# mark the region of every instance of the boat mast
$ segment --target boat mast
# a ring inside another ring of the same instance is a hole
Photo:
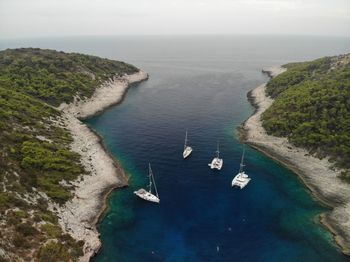
[[[157,197],[159,198],[157,190],[156,185],[154,178],[153,172],[152,171],[150,163],[149,165],[150,181],[150,188],[152,184],[152,180],[153,181],[155,192]],[[150,194],[151,192],[151,187],[150,189]]]
[[[219,142],[217,142],[217,149],[216,154],[217,152],[217,158],[219,158],[219,152],[220,154],[219,149]]]
[[[152,177],[152,172],[150,162],[149,165],[149,176],[148,174],[149,180],[149,193],[152,193],[152,180],[151,175]]]
[[[239,173],[243,172],[244,163],[243,165],[243,163],[245,151],[245,147],[243,147],[243,151],[241,160]]]
[[[186,131],[185,142],[184,147],[184,151],[186,149],[187,145],[187,129]]]

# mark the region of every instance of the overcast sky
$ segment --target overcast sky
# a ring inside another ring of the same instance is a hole
[[[133,35],[212,34],[293,34],[350,36],[350,0],[0,0],[0,38],[15,37],[25,37],[85,35]]]

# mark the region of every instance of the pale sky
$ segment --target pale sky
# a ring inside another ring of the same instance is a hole
[[[0,0],[0,38],[87,35],[177,35],[200,34],[282,34],[315,35],[350,36],[350,0]]]

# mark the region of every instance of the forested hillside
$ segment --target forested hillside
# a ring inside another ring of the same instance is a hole
[[[306,148],[313,154],[321,158],[329,156],[336,166],[344,168],[342,178],[350,181],[350,62],[350,54],[334,57],[327,57],[309,62],[295,63],[284,65],[288,70],[269,81],[267,85],[266,91],[268,95],[275,99],[271,107],[266,110],[262,115],[263,125],[269,134],[277,136],[287,137],[294,145]]]
[[[131,65],[122,62],[91,56],[74,53],[66,53],[49,50],[35,49],[9,49],[0,52],[0,86],[9,89],[19,91],[40,99],[52,105],[56,106],[63,102],[72,102],[74,94],[80,94],[88,97],[93,94],[95,87],[117,74],[133,73],[139,70]]]
[[[68,54],[51,50],[31,49],[0,50],[0,207],[0,261],[18,261],[20,257],[26,261],[75,261],[82,253],[82,243],[77,242],[68,235],[63,233],[57,222],[57,217],[51,212],[47,210],[49,201],[62,204],[71,198],[73,186],[70,182],[85,172],[80,163],[80,156],[70,150],[71,136],[67,130],[55,123],[60,116],[60,112],[54,108],[61,103],[72,101],[75,95],[82,97],[92,95],[96,87],[113,76],[120,74],[138,72],[137,68],[124,63],[80,54]]]

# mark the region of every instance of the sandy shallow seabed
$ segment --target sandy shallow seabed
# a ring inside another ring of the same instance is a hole
[[[131,84],[145,80],[149,77],[146,72],[141,70],[137,73],[115,78],[96,89],[94,95],[89,99],[81,100],[77,99],[71,104],[62,104],[59,108],[62,112],[62,118],[59,124],[69,130],[73,137],[72,150],[81,155],[81,162],[87,172],[91,173],[88,175],[83,175],[73,183],[75,185],[74,198],[61,207],[52,203],[51,208],[59,217],[59,223],[65,232],[70,233],[75,239],[84,241],[84,254],[79,261],[89,261],[92,256],[98,251],[101,246],[98,232],[96,228],[96,224],[106,205],[106,198],[111,191],[115,188],[127,185],[127,180],[124,172],[116,160],[107,153],[103,146],[99,137],[78,119],[84,119],[97,114],[110,106],[121,102],[124,96]]]
[[[332,232],[335,240],[341,248],[344,254],[350,255],[350,185],[337,178],[341,171],[333,169],[327,159],[319,159],[309,155],[306,150],[294,146],[289,143],[286,138],[282,138],[268,135],[262,126],[261,115],[266,109],[270,107],[274,100],[265,95],[266,84],[262,84],[248,93],[248,98],[256,109],[255,113],[243,123],[240,129],[241,140],[272,158],[283,164],[296,173],[312,192],[314,196],[320,200],[325,204],[333,208],[331,211],[322,214],[320,221],[324,225]],[[280,67],[273,67],[264,70],[270,77],[274,77],[286,70]]]

